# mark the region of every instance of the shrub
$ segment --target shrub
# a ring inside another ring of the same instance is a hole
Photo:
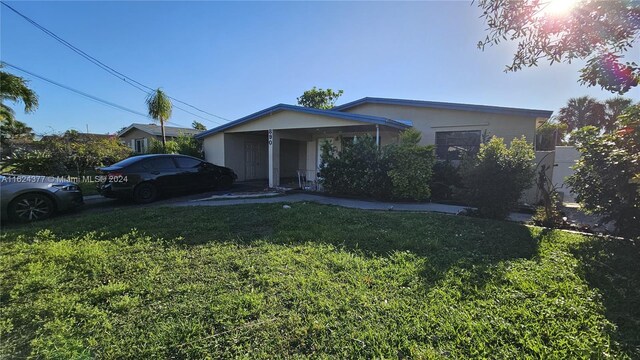
[[[489,218],[504,219],[516,205],[523,191],[531,185],[534,172],[534,163],[535,153],[532,145],[528,143],[524,137],[514,139],[508,149],[503,139],[494,136],[488,142],[481,144],[477,157],[469,157],[464,159],[461,168],[462,177],[465,188],[464,192],[470,205],[476,207],[478,215]]]
[[[423,201],[429,198],[431,194],[429,186],[435,161],[434,146],[422,146],[418,145],[421,139],[420,132],[414,129],[408,129],[400,134],[400,142],[396,145],[389,145],[385,150],[388,158],[389,168],[388,175],[391,181],[393,198],[400,199]]]
[[[202,158],[201,143],[192,136],[181,134],[173,140],[166,141],[166,148],[162,147],[162,142],[151,138],[151,143],[146,153],[157,154],[179,154]]]
[[[434,161],[434,152],[432,146],[419,146],[420,133],[412,129],[402,133],[398,144],[389,145],[380,150],[372,136],[366,135],[351,143],[342,141],[342,150],[338,152],[335,147],[328,143],[322,144],[322,163],[320,174],[325,191],[336,194],[340,194],[379,198],[387,198],[411,200],[424,200],[430,197],[429,185]]]
[[[381,198],[390,197],[391,181],[387,173],[389,171],[388,160],[379,149],[374,139],[370,136],[366,135],[351,143],[342,142],[342,150],[338,152],[335,147],[328,142],[322,145],[322,161],[320,173],[321,181],[325,191],[336,194],[341,194]]]
[[[432,176],[430,184],[431,198],[435,200],[450,200],[453,196],[454,190],[462,187],[462,181],[459,169],[459,167],[455,166],[449,161],[439,161],[434,163],[432,170]]]
[[[640,237],[640,184],[636,181],[640,173],[640,105],[636,105],[627,109],[618,122],[618,131],[611,134],[601,134],[596,127],[585,127],[572,133],[576,147],[581,153],[581,157],[574,168],[575,172],[567,181],[581,206],[586,212],[601,215],[605,221],[615,221],[617,234],[629,238]]]

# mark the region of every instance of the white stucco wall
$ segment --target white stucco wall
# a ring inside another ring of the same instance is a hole
[[[570,191],[570,187],[565,182],[566,177],[573,175],[574,171],[572,168],[580,157],[580,152],[572,146],[557,146],[556,149],[555,164],[558,165],[554,168],[553,177],[553,184],[558,187],[558,191],[562,193],[563,202],[575,202],[575,196]]]

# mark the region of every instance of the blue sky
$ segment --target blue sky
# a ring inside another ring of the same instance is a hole
[[[7,2],[13,7],[67,41],[113,68],[150,87],[161,87],[170,95],[224,118],[232,120],[278,103],[295,104],[297,97],[312,86],[345,90],[338,104],[367,96],[399,98],[556,110],[571,97],[590,95],[600,99],[612,97],[611,93],[577,84],[578,70],[583,63],[542,65],[514,73],[503,73],[504,68],[511,60],[515,44],[506,43],[481,51],[475,46],[486,34],[479,10],[468,1],[392,2],[130,2]],[[46,35],[3,6],[1,10],[0,53],[2,60],[71,87],[142,113],[146,113],[144,93],[105,72]],[[149,119],[100,104],[12,69],[4,69],[27,78],[41,100],[36,113],[24,114],[18,108],[17,117],[42,134],[73,129],[98,133],[112,133],[134,122],[149,123]],[[188,126],[196,119],[211,129],[225,121],[201,113],[209,122],[174,108],[171,123]],[[640,89],[635,89],[625,95],[640,100]],[[627,60],[640,61],[637,52]]]

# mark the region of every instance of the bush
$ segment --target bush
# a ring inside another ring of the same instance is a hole
[[[462,181],[459,169],[458,167],[453,165],[450,161],[439,161],[434,163],[432,170],[432,176],[430,184],[431,194],[431,198],[434,200],[451,200],[455,189],[460,189],[462,186]]]
[[[534,165],[535,153],[532,145],[528,143],[524,137],[514,139],[508,149],[503,139],[494,136],[488,142],[481,144],[477,157],[469,157],[464,159],[461,168],[465,195],[469,203],[476,208],[478,216],[500,219],[504,219],[517,204],[522,192],[532,184],[534,173]]]
[[[199,158],[202,158],[201,143],[192,136],[181,134],[173,140],[166,141],[166,148],[162,147],[162,142],[151,138],[151,143],[147,152],[153,154],[178,154],[187,155]]]
[[[429,185],[432,175],[432,169],[435,162],[434,146],[422,146],[418,145],[421,139],[420,132],[413,129],[409,129],[400,134],[400,141],[398,145],[390,145],[385,150],[388,156],[389,170],[387,173],[390,178],[392,186],[392,196],[396,199],[413,200],[422,201],[428,199],[431,194]]]
[[[375,140],[367,134],[350,144],[342,141],[342,149],[339,153],[335,147],[328,142],[322,145],[322,163],[320,173],[324,190],[330,193],[380,198],[386,198],[390,196],[391,180],[387,174],[389,170],[388,162],[376,145]]]
[[[602,220],[615,222],[617,234],[629,238],[640,237],[640,185],[637,180],[640,174],[640,105],[636,105],[627,109],[618,122],[618,131],[611,134],[601,134],[596,127],[585,127],[572,133],[576,147],[581,153],[581,157],[574,168],[575,172],[567,181],[581,206],[586,212],[604,216]]]
[[[424,200],[430,197],[430,191],[429,187],[434,159],[433,146],[419,146],[420,135],[418,131],[411,129],[402,133],[398,144],[389,145],[380,150],[372,136],[366,135],[351,143],[342,141],[342,151],[338,152],[335,147],[326,142],[322,147],[322,166],[320,172],[324,189],[329,193],[388,199]]]

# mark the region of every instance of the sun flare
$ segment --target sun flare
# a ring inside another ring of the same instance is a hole
[[[549,0],[549,1],[544,10],[544,12],[550,15],[557,16],[565,15],[572,10],[572,8],[581,0]]]

